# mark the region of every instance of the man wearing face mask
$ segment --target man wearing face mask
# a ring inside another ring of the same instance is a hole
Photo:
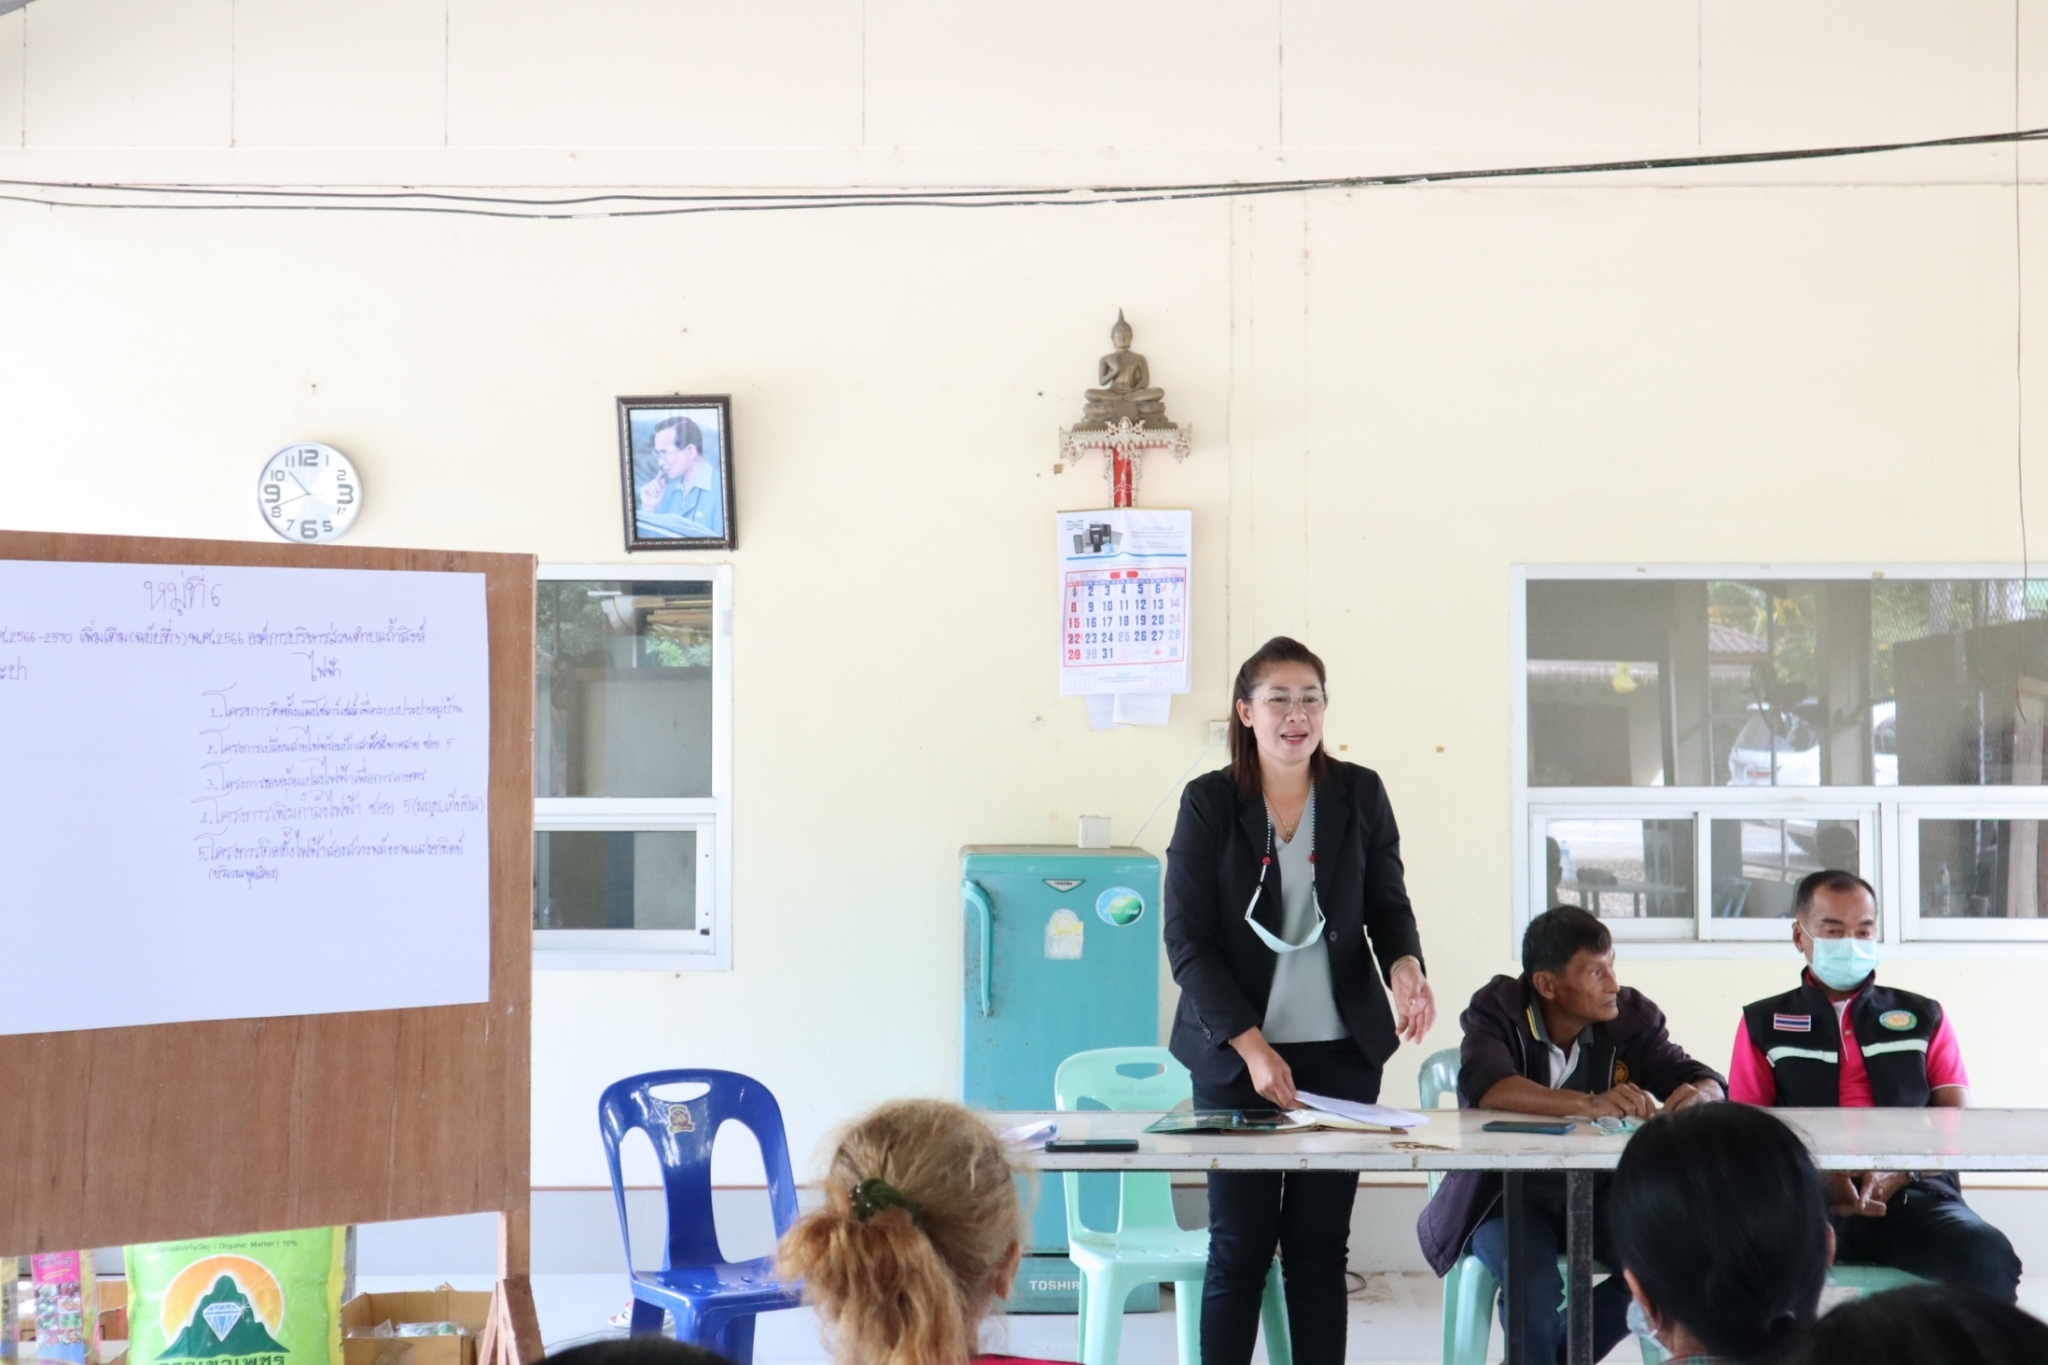
[[[1878,911],[1871,885],[1848,871],[1820,871],[1805,877],[1797,891],[1792,939],[1809,963],[1796,990],[1745,1007],[1730,1070],[1729,1099],[1762,1107],[1968,1107],[1968,1079],[1952,1027],[1941,1005],[1930,998],[1876,984]],[[1827,1176],[1840,1262],[1891,1266],[1925,1278],[1966,1285],[2014,1303],[2022,1267],[2007,1238],[1966,1206],[1954,1175],[1940,1172],[1830,1172]]]

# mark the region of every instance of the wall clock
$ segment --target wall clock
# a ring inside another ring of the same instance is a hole
[[[307,442],[290,445],[273,454],[260,470],[258,488],[259,510],[270,528],[283,539],[305,543],[322,543],[336,540],[348,531],[361,506],[362,484],[352,462],[338,450],[324,444]]]

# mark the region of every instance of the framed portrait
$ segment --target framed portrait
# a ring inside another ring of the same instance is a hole
[[[618,398],[626,550],[732,549],[735,544],[730,395],[702,396],[671,395]]]

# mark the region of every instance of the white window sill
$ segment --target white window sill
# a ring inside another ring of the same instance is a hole
[[[712,953],[624,947],[615,949],[569,949],[536,946],[533,957],[535,971],[727,971],[731,964]]]

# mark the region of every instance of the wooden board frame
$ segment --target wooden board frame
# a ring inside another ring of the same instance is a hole
[[[0,1253],[11,1254],[482,1212],[501,1214],[499,1294],[483,1344],[487,1365],[539,1359],[542,1350],[529,1286],[535,559],[525,555],[0,531],[0,559],[483,573],[489,646],[490,998],[488,1004],[218,1021],[14,1036],[0,1039],[0,1105],[10,1117],[0,1135]]]

